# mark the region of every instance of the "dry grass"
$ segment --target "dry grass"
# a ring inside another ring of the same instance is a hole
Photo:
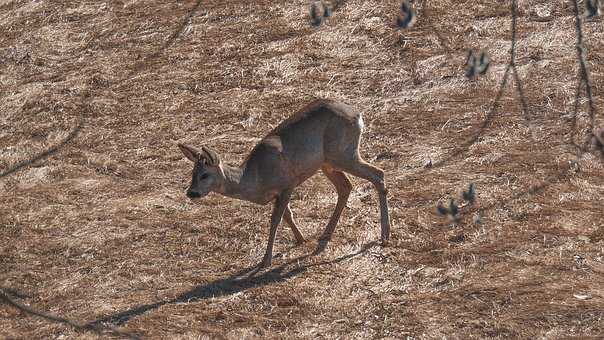
[[[600,155],[584,154],[574,171],[569,116],[573,109],[577,70],[572,6],[569,1],[519,1],[518,64],[533,118],[529,126],[509,85],[496,115],[475,143],[453,158],[448,155],[477,132],[504,73],[509,47],[509,5],[485,1],[420,0],[417,26],[400,34],[388,27],[398,8],[398,1],[339,1],[334,15],[319,30],[309,26],[306,1],[207,1],[182,25],[194,1],[162,2],[0,1],[0,171],[61,141],[84,116],[82,132],[56,155],[0,180],[0,285],[25,293],[24,303],[80,321],[114,325],[149,338],[257,337],[395,338],[558,338],[604,335],[604,219],[600,200],[604,191],[604,174]],[[211,195],[196,206],[183,197],[191,168],[175,147],[176,142],[206,143],[237,164],[263,134],[315,96],[339,99],[362,109],[366,125],[362,154],[385,169],[389,183],[393,231],[391,248],[374,246],[379,234],[377,198],[370,184],[354,179],[354,191],[332,242],[321,256],[309,256],[335,204],[335,191],[323,177],[315,176],[296,191],[292,209],[310,243],[297,248],[287,227],[279,230],[274,267],[252,279],[235,275],[259,261],[265,248],[269,208]],[[96,334],[81,332],[0,306],[0,338],[96,338]],[[584,24],[589,64],[600,125],[604,79],[602,18]],[[453,226],[435,213],[436,201],[457,195],[470,182],[477,183],[478,205]],[[488,75],[472,83],[462,76],[466,48],[487,49],[493,61]],[[588,119],[583,99],[577,140],[585,136]],[[450,50],[432,32],[436,22]],[[428,159],[445,165],[427,170],[422,166]],[[429,4],[432,25],[421,14]],[[471,222],[475,213],[481,213],[482,225]]]

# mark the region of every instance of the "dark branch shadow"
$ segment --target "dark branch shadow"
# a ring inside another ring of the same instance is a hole
[[[585,59],[585,48],[583,42],[583,38],[582,23],[577,0],[573,0],[573,5],[575,22],[576,40],[575,46],[577,51],[577,62],[579,66],[578,77],[578,81],[574,103],[574,111],[571,123],[571,144],[575,147],[578,159],[584,153],[589,151],[586,143],[578,144],[575,140],[577,132],[577,118],[581,92],[583,84],[585,86],[585,90],[588,100],[588,104],[590,120],[589,137],[593,136],[595,125],[595,106],[592,94],[592,87]],[[591,138],[587,138],[589,141]]]
[[[4,296],[12,295],[13,296],[17,298],[22,299],[30,298],[31,296],[25,293],[24,293],[12,288],[0,286],[0,294],[4,294]]]
[[[173,32],[155,52],[149,55],[142,61],[136,64],[128,76],[117,82],[119,84],[132,77],[137,73],[146,67],[155,59],[163,53],[168,47],[172,45],[177,38],[181,35],[186,26],[201,6],[201,0],[198,0],[193,8],[189,10],[187,14]],[[25,167],[40,160],[48,157],[60,150],[65,145],[75,138],[80,131],[83,125],[83,121],[80,122],[63,141],[58,144],[28,160],[23,161],[0,173],[0,178],[4,177],[16,172]],[[91,92],[89,88],[86,92],[87,93]],[[90,97],[86,95],[83,97]]]
[[[308,269],[314,267],[339,263],[364,253],[379,243],[374,241],[364,245],[356,252],[331,260],[308,264],[303,264],[287,270],[288,266],[295,264],[312,256],[312,254],[307,254],[296,258],[260,274],[256,275],[259,271],[257,267],[248,268],[229,277],[213,281],[203,285],[198,286],[170,300],[156,302],[139,306],[89,322],[87,326],[96,327],[105,324],[113,324],[117,326],[121,326],[128,322],[131,318],[139,316],[149,311],[154,310],[162,306],[172,304],[193,302],[210,298],[231,295],[251,288],[255,288],[283,282],[304,272]],[[245,275],[251,272],[251,275]]]
[[[10,288],[0,287],[0,302],[11,306],[19,310],[24,313],[42,318],[48,321],[64,324],[69,326],[78,331],[91,331],[100,335],[111,334],[109,335],[134,339],[138,339],[138,335],[128,332],[123,332],[111,326],[105,325],[101,325],[100,322],[95,322],[83,324],[68,318],[44,312],[25,305],[14,299],[13,297],[22,299],[28,296],[19,293],[15,290]],[[161,55],[168,47],[172,45],[178,36],[180,36],[193,15],[198,11],[201,6],[201,0],[198,0],[195,5],[187,14],[176,29],[160,47],[157,51],[147,56],[142,62],[135,65],[129,76],[119,81],[120,83],[130,78],[139,71],[145,67],[154,59]],[[85,118],[83,115],[80,121],[64,140],[54,146],[30,159],[18,163],[7,170],[0,173],[0,178],[7,176],[16,172],[25,167],[50,156],[57,152],[76,137],[84,125]],[[83,98],[83,102],[88,102],[92,91],[89,86],[84,92]],[[88,43],[84,50],[90,47]]]
[[[511,12],[512,18],[510,27],[511,31],[511,41],[509,53],[509,61],[495,97],[492,101],[483,121],[473,128],[474,134],[460,144],[453,150],[444,155],[442,159],[436,162],[432,163],[431,167],[426,167],[414,173],[415,176],[423,174],[445,165],[452,160],[468,151],[470,147],[476,143],[490,125],[495,116],[498,107],[504,91],[508,83],[508,79],[511,72],[515,82],[517,92],[520,99],[523,113],[530,127],[531,116],[528,107],[528,102],[525,96],[521,80],[516,71],[516,55],[517,33],[517,1],[513,0],[511,4]],[[423,11],[427,12],[425,7]],[[435,30],[439,36],[438,30]],[[442,38],[444,44],[447,44]],[[430,17],[427,13],[426,17]]]
[[[58,151],[76,137],[80,130],[82,126],[82,122],[80,122],[69,134],[63,141],[30,159],[20,162],[0,174],[0,178],[7,176],[23,168],[40,160],[48,157],[52,155]]]
[[[133,333],[121,331],[111,326],[101,326],[94,324],[81,324],[78,322],[71,319],[38,310],[17,301],[10,295],[21,298],[27,295],[19,293],[15,289],[0,287],[0,302],[21,311],[22,313],[31,315],[53,322],[67,325],[78,331],[90,331],[100,335],[109,335],[131,339],[140,339],[137,335]]]
[[[146,57],[140,62],[135,65],[130,75],[123,79],[120,83],[127,79],[131,78],[135,74],[148,66],[149,66],[150,62],[161,55],[164,51],[174,43],[177,38],[181,35],[185,28],[189,23],[191,19],[199,9],[201,6],[201,0],[198,0],[193,8],[190,9],[187,14],[175,29],[173,32],[155,52],[151,54]]]
[[[516,10],[516,1],[512,1],[511,8],[512,19],[511,24],[511,41],[509,55],[510,59],[508,63],[503,77],[499,85],[499,88],[495,97],[491,103],[483,121],[473,128],[475,132],[465,141],[459,144],[455,149],[448,153],[440,160],[432,164],[431,167],[425,167],[413,174],[418,175],[426,173],[443,166],[455,158],[465,153],[471,146],[477,142],[491,123],[496,113],[505,89],[507,85],[510,72],[515,72],[516,45],[517,41],[516,32],[516,19],[517,15]],[[434,25],[434,30],[445,48],[451,53],[450,49],[446,43],[446,41],[441,35]],[[522,99],[523,109],[526,107],[526,101],[524,97]],[[426,4],[424,4],[426,16],[430,18],[427,9]],[[520,96],[524,96],[523,92],[519,91]]]

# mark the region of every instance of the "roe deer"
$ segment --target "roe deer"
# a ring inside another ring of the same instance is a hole
[[[315,100],[281,123],[257,144],[239,167],[224,164],[215,151],[205,146],[199,151],[191,147],[180,144],[178,146],[185,156],[194,163],[191,183],[186,194],[190,199],[198,199],[212,192],[260,204],[265,204],[274,200],[274,206],[270,223],[270,232],[266,252],[259,268],[271,266],[273,247],[277,229],[283,216],[291,228],[298,244],[304,242],[304,238],[296,226],[289,205],[290,197],[294,188],[313,175],[320,169],[333,184],[338,194],[336,206],[321,239],[320,245],[325,246],[331,237],[352,189],[351,183],[344,172],[371,181],[379,194],[381,221],[381,238],[383,246],[388,242],[390,225],[384,174],[382,170],[369,164],[362,159],[358,150],[363,124],[361,114],[345,104],[329,100]]]

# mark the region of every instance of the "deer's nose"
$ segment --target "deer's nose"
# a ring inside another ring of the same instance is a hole
[[[186,195],[190,198],[200,198],[201,196],[201,194],[197,192],[193,191],[189,191],[191,190],[187,191]]]

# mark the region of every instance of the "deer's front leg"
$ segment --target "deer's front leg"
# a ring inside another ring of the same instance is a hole
[[[287,207],[291,197],[292,189],[286,189],[279,194],[275,200],[272,216],[271,217],[270,230],[266,253],[259,267],[264,268],[270,266],[272,261],[272,254],[274,242],[275,241],[277,228],[280,223],[282,219],[283,214]]]

